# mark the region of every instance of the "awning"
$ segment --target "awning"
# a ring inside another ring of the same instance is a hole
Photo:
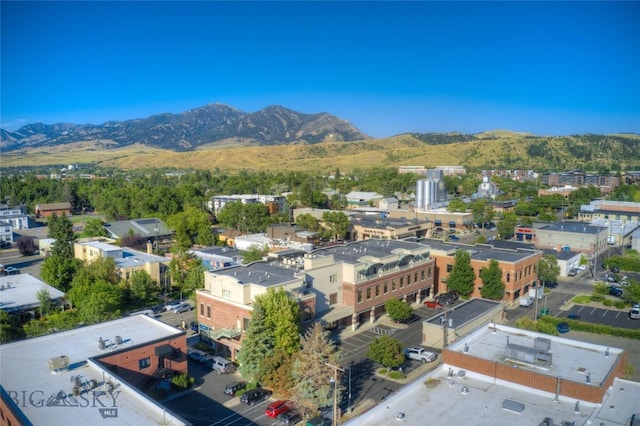
[[[354,314],[354,308],[351,306],[341,305],[337,305],[328,311],[318,319],[322,322],[331,323],[350,316]]]
[[[165,344],[159,346],[155,348],[155,355],[158,357],[163,357],[169,355],[173,353],[174,349],[173,347],[167,344]]]

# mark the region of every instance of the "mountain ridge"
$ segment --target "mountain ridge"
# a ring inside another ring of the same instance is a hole
[[[212,103],[175,114],[162,113],[140,118],[118,121],[108,121],[102,124],[85,124],[57,123],[49,125],[42,123],[29,123],[12,132],[4,129],[0,129],[0,150],[7,152],[19,149],[61,145],[79,142],[112,140],[118,148],[139,143],[143,145],[175,151],[192,151],[203,145],[234,139],[245,144],[263,146],[297,143],[312,144],[323,142],[343,142],[369,139],[369,137],[347,121],[325,112],[310,114],[301,113],[278,105],[272,105],[252,113],[245,113],[234,107],[219,103]]]

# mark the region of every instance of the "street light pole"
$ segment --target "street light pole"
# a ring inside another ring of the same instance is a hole
[[[352,411],[351,404],[351,365],[348,369],[349,373],[349,382],[348,401],[348,411],[350,412]]]

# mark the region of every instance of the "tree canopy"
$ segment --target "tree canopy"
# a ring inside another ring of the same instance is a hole
[[[485,298],[495,300],[500,300],[504,297],[505,286],[502,280],[502,271],[497,260],[491,259],[488,267],[484,268],[480,271],[480,277],[483,283],[482,287],[480,291],[482,297]]]
[[[399,367],[405,363],[405,356],[402,343],[398,340],[387,335],[383,335],[371,341],[367,354],[368,358],[377,363],[381,364],[386,367],[394,368]]]
[[[473,292],[475,279],[475,274],[470,262],[470,255],[468,251],[460,249],[457,249],[455,255],[452,270],[447,279],[446,283],[449,290],[453,290],[464,296],[468,296]]]
[[[414,311],[412,307],[406,303],[396,298],[388,299],[385,305],[385,309],[391,320],[395,322],[400,322],[408,320],[413,315]]]

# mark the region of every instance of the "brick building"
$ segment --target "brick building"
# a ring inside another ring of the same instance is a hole
[[[528,292],[530,288],[537,286],[537,265],[542,256],[541,252],[530,250],[514,250],[494,248],[488,245],[479,244],[472,246],[461,244],[447,243],[440,240],[424,239],[420,243],[431,245],[431,256],[436,262],[436,292],[441,293],[447,291],[446,281],[453,268],[456,249],[467,250],[471,256],[471,265],[475,274],[474,290],[470,296],[475,297],[481,297],[480,290],[483,283],[480,277],[480,271],[488,266],[491,259],[496,259],[503,274],[503,281],[505,288],[504,302],[515,302],[522,295]]]
[[[429,247],[418,243],[394,240],[368,240],[315,250],[305,254],[301,261],[286,258],[267,262],[255,262],[246,266],[240,266],[205,272],[205,287],[196,292],[197,308],[197,318],[201,325],[201,336],[234,359],[241,345],[241,336],[251,320],[252,304],[255,296],[266,293],[269,288],[282,288],[300,303],[304,320],[318,320],[330,326],[349,326],[354,329],[363,321],[373,321],[384,312],[384,303],[393,297],[410,303],[419,302],[431,295],[435,275],[434,262],[429,256]]]

